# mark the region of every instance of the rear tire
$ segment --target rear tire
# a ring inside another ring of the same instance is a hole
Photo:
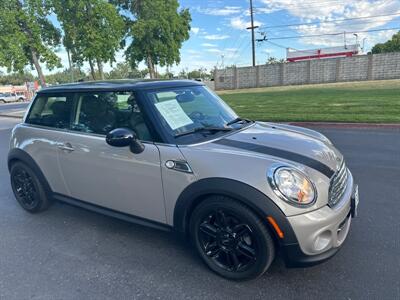
[[[190,231],[194,246],[202,259],[210,269],[219,275],[232,280],[247,280],[256,278],[262,275],[269,267],[275,256],[275,248],[273,240],[268,230],[259,217],[246,206],[230,198],[222,196],[211,196],[196,207],[192,214],[190,221]]]
[[[1,99],[0,98],[0,103],[4,104],[5,102],[6,104],[5,100]]]
[[[25,164],[21,162],[15,162],[11,167],[10,173],[12,189],[14,193],[15,197],[21,206],[26,210],[31,213],[37,213],[46,210],[50,206],[52,202],[39,179],[30,167]]]

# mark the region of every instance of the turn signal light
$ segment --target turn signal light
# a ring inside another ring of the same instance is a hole
[[[267,218],[268,221],[272,226],[276,232],[279,237],[279,238],[283,239],[284,238],[284,234],[282,230],[281,230],[279,226],[273,217],[269,216]]]

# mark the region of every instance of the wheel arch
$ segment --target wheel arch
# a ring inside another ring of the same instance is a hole
[[[11,171],[11,168],[13,164],[17,162],[21,162],[27,165],[35,174],[43,185],[44,189],[45,189],[46,193],[52,193],[52,191],[48,182],[40,168],[31,156],[26,152],[20,149],[15,148],[15,149],[10,150],[10,151],[8,155],[7,164],[9,172]]]
[[[278,242],[286,244],[297,243],[297,239],[291,226],[286,217],[283,213],[273,201],[260,191],[249,185],[235,180],[223,178],[207,178],[195,182],[188,186],[180,195],[175,205],[173,219],[174,229],[180,233],[187,234],[191,215],[197,205],[198,205],[208,197],[214,195],[219,195],[228,197],[236,200],[245,205],[260,217],[270,230],[272,229],[266,218],[268,216],[273,217],[279,225],[285,234],[283,240],[278,238],[275,230],[271,230]]]

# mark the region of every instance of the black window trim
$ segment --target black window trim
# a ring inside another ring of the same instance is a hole
[[[97,137],[105,138],[106,134],[101,134],[91,133],[73,130],[71,127],[76,110],[77,100],[77,95],[84,93],[107,93],[130,92],[135,94],[136,100],[144,119],[145,123],[153,137],[154,141],[139,140],[145,144],[162,144],[166,141],[162,139],[158,126],[155,126],[154,118],[150,117],[148,107],[143,99],[143,96],[140,92],[140,90],[132,89],[111,89],[107,90],[101,89],[98,90],[94,89],[75,89],[77,90],[53,91],[51,92],[47,91],[42,93],[38,92],[35,96],[24,119],[23,123],[32,127],[54,131],[68,133]],[[58,97],[69,94],[73,95],[71,111],[70,112],[70,120],[67,128],[60,128],[37,124],[29,123],[29,118],[36,101],[41,97]]]
[[[30,126],[37,127],[49,129],[56,131],[65,131],[63,132],[70,130],[71,124],[71,116],[73,115],[70,115],[70,120],[68,126],[68,128],[60,128],[38,124],[30,123],[29,120],[31,114],[34,106],[40,97],[46,97],[47,99],[53,97],[60,97],[65,97],[68,102],[68,96],[66,96],[66,94],[70,94],[70,92],[65,92],[67,93],[37,93],[31,103],[29,107],[29,109],[25,117],[24,118],[23,123]]]

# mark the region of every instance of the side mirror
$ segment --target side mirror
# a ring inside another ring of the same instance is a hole
[[[145,147],[138,139],[135,132],[127,128],[117,128],[108,133],[106,137],[106,141],[110,146],[117,147],[125,147],[129,146],[132,153],[137,154],[141,153],[144,151]]]

